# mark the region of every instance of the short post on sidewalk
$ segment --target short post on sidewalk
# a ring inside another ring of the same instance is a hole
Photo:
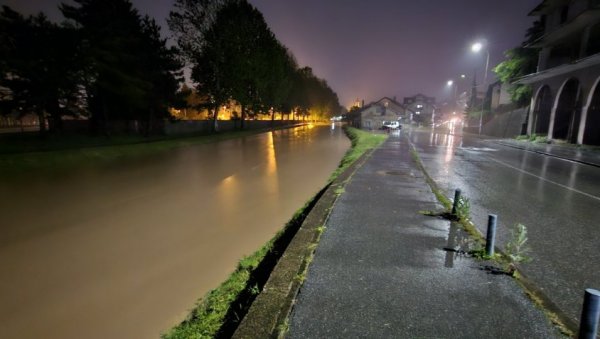
[[[578,339],[595,339],[597,334],[600,315],[600,291],[593,289],[589,288],[585,290],[584,299],[581,318]]]
[[[488,219],[488,223],[486,239],[486,255],[489,256],[494,256],[495,238],[497,222],[497,215],[491,214],[489,214]]]
[[[456,189],[455,191],[453,205],[451,214],[455,216],[457,211],[457,207],[460,199],[461,194],[461,190],[460,189]]]

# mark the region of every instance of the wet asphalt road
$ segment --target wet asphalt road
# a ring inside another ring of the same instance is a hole
[[[440,187],[446,191],[446,196],[451,197],[455,188],[460,188],[470,201],[472,220],[484,234],[488,213],[498,214],[499,221],[496,245],[502,248],[510,236],[510,227],[516,223],[521,223],[527,226],[528,231],[531,262],[522,265],[522,270],[569,318],[578,323],[585,288],[600,288],[600,226],[598,220],[600,213],[600,168],[594,167],[500,145],[490,140],[485,140],[472,136],[451,135],[446,132],[438,132],[408,130],[404,132],[416,147],[427,170]]]

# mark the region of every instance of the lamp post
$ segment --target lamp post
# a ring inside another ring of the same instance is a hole
[[[457,89],[458,83],[456,83],[452,80],[448,80],[447,82],[447,86],[450,87],[454,87],[453,95],[452,100],[452,106],[454,110],[456,109],[457,105]]]
[[[485,45],[486,57],[486,61],[484,75],[483,84],[484,96],[482,100],[480,117],[479,126],[479,135],[481,134],[482,128],[483,112],[486,93],[485,92],[485,88],[487,81],[487,76],[489,64],[489,47]],[[478,53],[485,46],[480,42],[476,42],[471,46],[471,50],[475,53]]]

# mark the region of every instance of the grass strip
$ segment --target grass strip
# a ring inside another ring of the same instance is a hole
[[[327,185],[312,199],[302,208],[296,212],[292,219],[269,241],[253,254],[242,259],[233,273],[220,286],[206,294],[202,299],[197,302],[196,306],[182,323],[161,336],[165,339],[225,338],[230,336],[241,321],[251,303],[264,285],[271,271],[309,212],[329,185]],[[380,145],[386,139],[387,135],[369,133],[353,128],[344,127],[345,132],[352,141],[352,145],[341,161],[339,167],[331,176],[330,182],[338,176],[364,153]]]
[[[366,152],[377,147],[387,139],[388,135],[384,134],[375,134],[351,127],[344,127],[344,131],[351,141],[352,145],[350,149],[346,153],[340,163],[339,167],[334,172],[330,178],[331,182],[349,167]]]

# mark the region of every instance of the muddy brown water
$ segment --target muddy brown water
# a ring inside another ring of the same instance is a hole
[[[210,144],[188,147],[145,158],[100,168],[82,170],[53,178],[31,178],[17,182],[0,182],[0,338],[155,338],[183,319],[201,296],[224,280],[234,269],[240,258],[251,253],[271,238],[309,198],[322,188],[350,145],[340,128],[305,126]]]

